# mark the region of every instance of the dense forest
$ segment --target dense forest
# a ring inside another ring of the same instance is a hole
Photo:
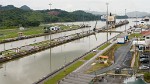
[[[1,6],[0,4],[0,28],[5,27],[22,26],[38,26],[42,23],[59,22],[65,22],[82,21],[87,21],[100,19],[100,16],[91,14],[92,13],[88,13],[80,10],[72,12],[68,12],[63,10],[58,9],[46,10],[33,10],[26,6],[22,6],[21,8],[14,7],[13,5]]]

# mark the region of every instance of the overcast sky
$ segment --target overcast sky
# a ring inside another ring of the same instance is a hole
[[[23,5],[27,5],[28,6],[32,9],[36,10],[39,9],[37,10],[45,9],[49,9],[49,5],[47,4],[52,3],[52,9],[56,8],[58,9],[62,9],[67,11],[82,10],[87,10],[94,11],[105,12],[106,10],[106,2],[110,3],[109,4],[109,11],[110,11],[117,14],[123,14],[125,13],[125,9],[127,9],[127,12],[136,11],[146,12],[150,12],[150,0],[0,0],[0,4],[5,6],[6,5],[16,5],[14,6],[19,7]]]

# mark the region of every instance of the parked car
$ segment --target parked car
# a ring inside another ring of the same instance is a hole
[[[150,53],[148,52],[144,52],[146,53],[142,53],[142,55],[150,56]]]
[[[147,58],[140,58],[140,61],[146,61],[150,59]]]
[[[149,58],[149,56],[147,55],[142,55],[144,54],[140,55],[140,58]]]
[[[138,68],[140,69],[149,69],[150,67],[143,65]]]
[[[140,62],[144,64],[145,63],[149,63],[149,60],[144,60]]]

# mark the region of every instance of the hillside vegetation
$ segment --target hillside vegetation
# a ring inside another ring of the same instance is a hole
[[[65,22],[82,21],[87,21],[100,19],[100,16],[91,14],[92,13],[88,13],[80,10],[71,12],[69,12],[62,10],[58,9],[46,10],[33,10],[26,6],[22,6],[21,8],[14,7],[13,5],[10,5],[6,6],[0,6],[0,28],[10,28],[10,27],[12,28],[18,26],[38,26],[42,23],[59,22]]]

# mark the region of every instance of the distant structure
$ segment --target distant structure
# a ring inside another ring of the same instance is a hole
[[[102,15],[101,17],[101,21],[106,21],[107,17],[106,15]]]
[[[108,17],[108,25],[114,25],[116,22],[116,16],[111,14],[111,12]],[[106,21],[107,17],[107,15],[102,15],[101,17],[101,21]]]
[[[110,15],[108,17],[108,24],[110,25],[114,25],[116,22],[116,18],[114,14],[113,16],[110,12]]]
[[[25,28],[23,27],[19,27],[19,30],[25,30]]]
[[[48,27],[44,27],[44,33],[50,33],[51,31],[55,31],[56,32],[60,30],[61,30],[61,28],[57,26],[50,26]]]
[[[128,35],[125,33],[123,33],[117,37],[117,43],[120,44],[124,44],[128,39]]]
[[[146,31],[141,32],[141,35],[142,33],[144,40],[145,38],[145,43],[148,45],[146,46],[150,46],[150,30]]]
[[[56,11],[52,11],[48,12],[49,15],[53,15],[56,16],[60,14],[60,12]]]
[[[141,20],[145,21],[149,21],[150,18],[147,16],[146,16]]]

